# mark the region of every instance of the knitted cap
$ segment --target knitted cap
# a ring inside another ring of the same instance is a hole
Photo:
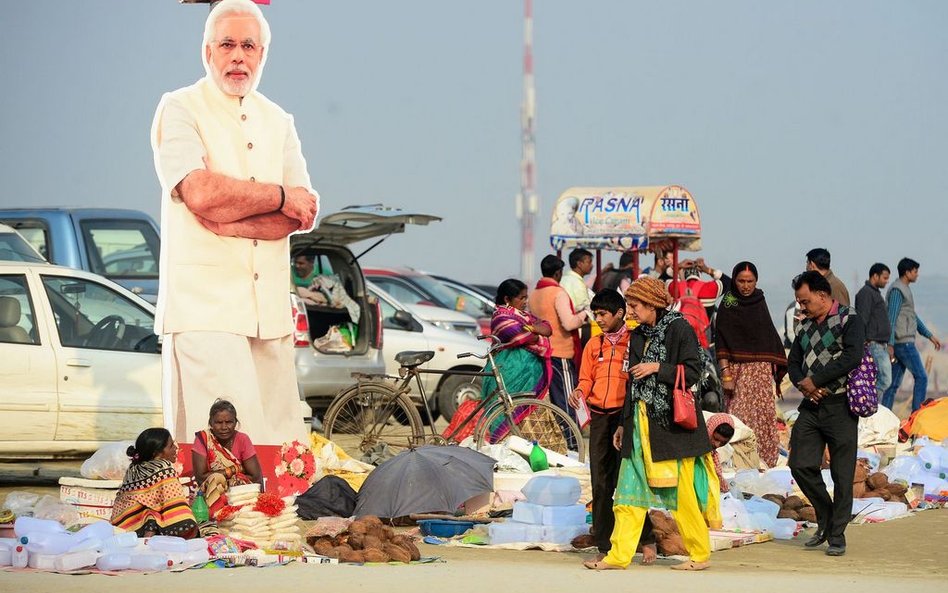
[[[660,309],[666,308],[671,304],[673,300],[664,282],[660,280],[650,277],[639,277],[626,289],[624,297],[628,300],[636,300],[650,306]]]

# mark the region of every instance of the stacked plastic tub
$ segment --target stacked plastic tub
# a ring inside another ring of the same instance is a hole
[[[578,535],[588,533],[585,506],[577,503],[581,495],[581,486],[576,478],[564,476],[535,476],[521,489],[527,500],[514,502],[512,519],[501,523],[492,523],[489,527],[490,544],[526,543],[531,544],[567,544]]]

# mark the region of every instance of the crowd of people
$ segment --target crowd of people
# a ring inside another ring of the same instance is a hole
[[[784,342],[773,323],[754,262],[736,263],[730,276],[707,265],[703,259],[683,260],[677,279],[660,253],[655,266],[634,278],[631,254],[625,254],[591,283],[592,253],[580,248],[568,254],[569,270],[560,258],[550,254],[541,261],[542,278],[530,294],[522,282],[510,278],[498,288],[495,332],[513,314],[519,321],[518,332],[502,339],[514,352],[530,344],[534,357],[549,367],[547,390],[542,380],[532,385],[535,392],[574,416],[580,406],[588,407],[593,527],[588,543],[597,547],[600,555],[584,564],[590,569],[605,570],[627,567],[638,548],[648,563],[654,556],[654,544],[647,512],[650,507],[666,508],[674,515],[691,558],[676,569],[703,570],[710,556],[708,528],[719,525],[718,495],[726,490],[716,449],[730,443],[734,468],[762,470],[785,463],[817,512],[817,531],[805,544],[812,548],[828,542],[827,555],[844,555],[856,458],[858,417],[849,409],[846,379],[868,352],[878,365],[877,396],[890,409],[906,368],[916,377],[912,409],[917,409],[926,394],[925,372],[915,345],[916,332],[941,346],[915,312],[910,284],[918,279],[919,262],[906,258],[898,263],[899,279],[891,283],[884,298],[880,291],[888,284],[889,268],[875,263],[852,308],[846,286],[831,272],[829,251],[820,247],[807,253],[807,269],[791,282],[795,297],[792,328]],[[682,381],[687,388],[695,386],[708,359],[715,361],[723,397],[724,413],[697,414],[697,427],[683,428],[672,417],[673,393]],[[777,399],[785,376],[803,396],[783,460],[778,432]],[[828,455],[835,491],[830,498],[820,470]],[[685,304],[699,302],[696,315]]]
[[[843,554],[856,450],[856,419],[846,405],[846,376],[868,350],[879,369],[878,391],[884,405],[891,407],[906,370],[914,376],[913,410],[920,406],[927,390],[925,370],[915,344],[917,333],[941,345],[917,315],[910,285],[918,279],[919,263],[906,257],[897,266],[899,276],[881,297],[890,272],[884,264],[874,264],[852,310],[846,286],[831,272],[829,251],[818,247],[807,254],[807,271],[793,280],[795,300],[783,345],[771,320],[753,262],[740,262],[729,276],[698,259],[682,262],[683,275],[674,279],[662,254],[645,276],[634,278],[634,257],[624,253],[617,268],[603,273],[598,294],[588,290],[593,254],[580,248],[569,254],[567,264],[552,254],[541,260],[541,279],[532,290],[513,278],[498,286],[492,330],[508,347],[497,356],[505,382],[551,400],[573,417],[580,404],[590,408],[591,472],[595,496],[593,534],[601,555],[586,566],[599,570],[625,567],[641,542],[652,559],[648,507],[663,506],[674,514],[691,558],[678,569],[706,569],[710,555],[708,528],[718,523],[717,500],[723,485],[715,449],[730,440],[741,445],[740,461],[769,468],[779,458],[774,399],[785,374],[804,397],[790,440],[789,467],[818,514],[818,530],[807,546],[829,542],[828,555]],[[305,286],[315,275],[311,258],[295,258],[292,274],[286,264],[289,234],[312,228],[320,201],[311,184],[292,117],[256,90],[268,53],[271,28],[251,0],[222,0],[207,18],[201,55],[207,75],[191,85],[164,95],[156,111],[151,135],[156,169],[162,188],[162,253],[156,331],[164,336],[166,426],[145,430],[128,452],[132,462],[115,503],[113,523],[143,536],[161,534],[193,537],[202,532],[181,491],[175,466],[176,440],[195,433],[192,455],[195,477],[212,508],[229,486],[261,481],[261,469],[249,436],[237,430],[236,406],[216,399],[224,392],[239,405],[260,444],[279,444],[301,429],[294,376],[292,324],[286,312],[286,280]],[[694,386],[711,360],[717,364],[727,414],[696,418],[692,428],[683,428],[673,416],[675,388]],[[828,446],[836,492],[831,501],[818,471]],[[211,407],[206,428],[202,415]]]

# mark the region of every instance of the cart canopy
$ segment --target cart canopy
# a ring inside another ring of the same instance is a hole
[[[550,238],[552,247],[557,250],[584,248],[594,250],[603,249],[621,251],[632,250],[647,251],[650,245],[670,239],[678,239],[678,248],[687,251],[701,250],[701,228],[698,207],[688,190],[678,185],[644,187],[572,187],[562,193],[555,204],[552,215]]]

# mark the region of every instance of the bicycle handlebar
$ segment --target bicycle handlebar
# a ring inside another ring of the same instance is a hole
[[[486,360],[496,351],[502,348],[504,345],[500,338],[492,334],[481,335],[475,337],[480,340],[489,340],[492,342],[492,346],[488,350],[488,352],[482,355],[470,352],[462,353],[458,354],[457,357],[459,359],[471,357],[477,358],[482,360]]]

